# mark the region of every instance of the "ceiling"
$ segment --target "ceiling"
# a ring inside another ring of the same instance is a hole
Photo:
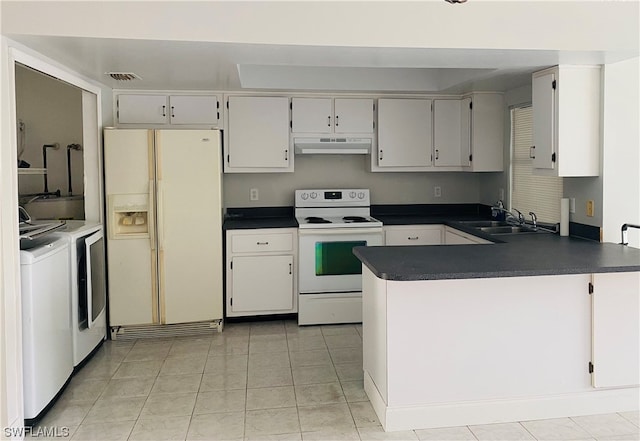
[[[475,90],[506,90],[530,83],[531,72],[557,64],[604,64],[638,56],[638,2],[565,1],[561,2],[488,1],[474,0],[461,5],[452,5],[440,0],[412,2],[368,1],[290,1],[119,2],[11,1],[2,0],[2,34],[93,80],[115,89],[162,90],[256,90],[459,93]],[[112,72],[134,72],[142,79],[119,83],[105,74]]]
[[[605,54],[598,52],[585,52],[509,50],[391,48],[272,45],[156,40],[17,35],[11,38],[59,62],[96,81],[115,89],[160,90],[266,90],[345,91],[459,93],[475,90],[495,90],[502,91],[530,83],[530,73],[559,63],[576,64],[599,64],[604,62]],[[134,72],[142,79],[125,82],[110,79],[106,72]]]

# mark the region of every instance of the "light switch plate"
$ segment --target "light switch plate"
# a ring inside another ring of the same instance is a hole
[[[250,199],[251,201],[255,201],[259,200],[259,192],[257,188],[254,188],[250,189]]]

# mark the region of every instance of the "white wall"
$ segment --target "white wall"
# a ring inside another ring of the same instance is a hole
[[[294,206],[294,190],[306,188],[370,188],[373,204],[464,203],[477,203],[479,196],[479,174],[459,172],[377,173],[368,172],[370,158],[365,155],[295,155],[295,173],[241,174],[224,174],[223,181],[224,203],[226,207],[279,206]],[[259,201],[249,201],[250,188],[258,188],[260,197]],[[441,198],[435,198],[433,188],[436,185],[440,186],[442,194]]]
[[[0,428],[22,426],[23,422],[22,379],[21,312],[17,229],[18,229],[17,202],[17,183],[15,138],[16,134],[12,105],[13,95],[13,65],[10,61],[9,45],[3,36],[0,41],[0,185],[2,196],[0,200],[0,368]]]
[[[639,57],[628,61],[605,65],[604,72],[604,139],[603,162],[603,241],[616,243],[620,242],[620,228],[623,223],[631,223],[640,224],[640,130],[639,126],[640,116],[640,80]],[[640,232],[636,230],[629,230],[629,244],[640,249]]]

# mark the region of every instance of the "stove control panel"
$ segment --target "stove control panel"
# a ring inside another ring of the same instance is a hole
[[[343,189],[339,190],[331,189],[316,189],[314,190],[295,190],[295,203],[296,207],[315,206],[370,206],[369,189]]]

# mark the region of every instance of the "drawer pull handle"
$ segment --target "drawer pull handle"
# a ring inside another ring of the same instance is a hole
[[[293,264],[289,263],[289,273],[291,276],[292,272],[292,265]]]
[[[419,238],[419,236],[416,236],[412,237],[408,237],[408,240],[418,240]]]
[[[257,242],[257,245],[267,245],[270,243],[268,242]]]

